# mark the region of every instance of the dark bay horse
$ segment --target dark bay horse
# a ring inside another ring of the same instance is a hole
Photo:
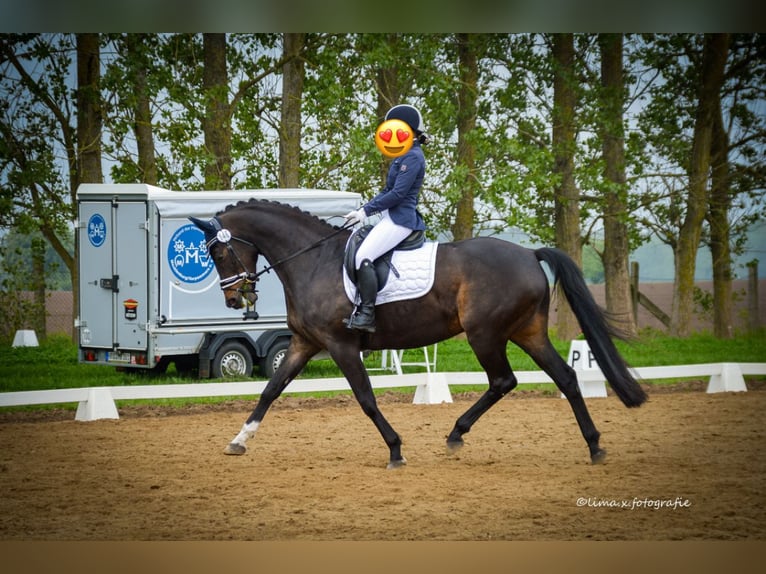
[[[547,336],[551,286],[539,262],[546,262],[563,290],[597,361],[614,392],[627,407],[638,407],[647,397],[629,371],[610,338],[620,334],[613,330],[588,290],[579,269],[566,254],[553,248],[529,249],[499,239],[483,237],[438,245],[435,278],[432,290],[420,298],[383,304],[376,308],[377,331],[371,334],[348,330],[343,321],[353,309],[345,293],[342,278],[343,252],[351,231],[337,227],[289,205],[255,199],[228,207],[209,221],[191,220],[205,232],[208,248],[220,277],[227,307],[242,308],[247,297],[252,303],[257,258],[262,254],[281,280],[285,293],[288,325],[293,334],[289,349],[279,369],[268,382],[253,411],[225,452],[237,456],[246,453],[246,441],[254,436],[269,407],[316,353],[326,349],[343,373],[364,413],[372,420],[390,450],[389,469],[406,464],[401,452],[401,439],[379,410],[360,352],[366,350],[419,348],[464,333],[488,378],[489,388],[456,422],[446,441],[451,450],[463,445],[463,435],[491,407],[518,384],[505,354],[508,340],[519,346],[550,376],[568,400],[589,449],[592,463],[602,462],[606,453],[599,445],[600,436],[583,401],[574,370],[560,357]]]

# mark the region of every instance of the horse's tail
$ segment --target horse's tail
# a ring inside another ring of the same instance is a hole
[[[626,364],[613,343],[611,336],[622,338],[622,334],[608,323],[604,310],[600,308],[587,287],[581,271],[570,257],[562,251],[554,248],[541,248],[534,251],[538,261],[545,261],[550,267],[556,283],[560,285],[581,327],[595,358],[615,393],[627,407],[637,407],[644,403],[647,397],[643,389],[629,371]]]

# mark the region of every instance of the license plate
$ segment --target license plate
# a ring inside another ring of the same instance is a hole
[[[110,352],[106,352],[106,361],[116,363],[130,363],[131,358],[130,353]]]

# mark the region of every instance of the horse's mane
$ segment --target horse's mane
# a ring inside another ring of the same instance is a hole
[[[238,209],[253,208],[260,206],[278,206],[284,208],[288,211],[307,217],[309,219],[333,230],[339,229],[339,226],[333,225],[323,219],[295,206],[277,201],[264,199],[251,198],[248,200],[242,200],[234,204],[230,204],[215,215],[220,215],[230,211]]]

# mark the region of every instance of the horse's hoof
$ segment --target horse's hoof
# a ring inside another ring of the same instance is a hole
[[[607,454],[606,450],[602,449],[598,449],[598,450],[591,454],[591,460],[592,464],[600,464],[604,462]]]
[[[393,460],[389,462],[387,466],[387,470],[390,470],[400,468],[406,465],[407,463],[406,459],[403,456],[401,459]]]
[[[246,453],[247,448],[243,445],[236,443],[229,443],[223,452],[227,455],[242,455]]]
[[[458,452],[464,445],[464,441],[461,439],[457,440],[447,441],[446,445],[448,454],[454,454]]]

